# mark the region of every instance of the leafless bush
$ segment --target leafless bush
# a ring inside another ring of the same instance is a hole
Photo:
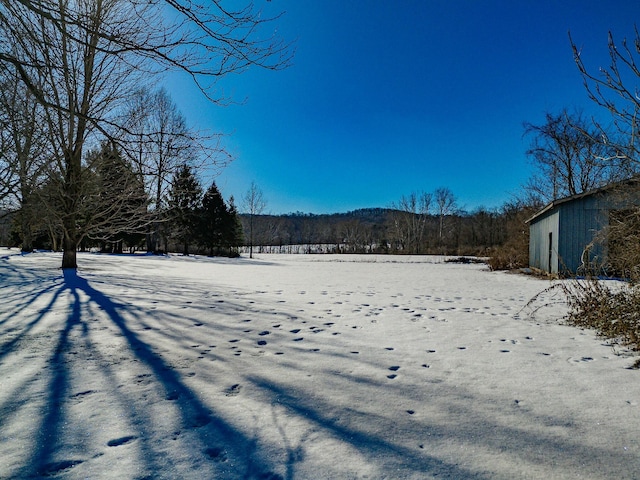
[[[500,247],[497,247],[489,258],[487,262],[491,270],[512,270],[527,267],[529,262],[528,253],[528,248],[523,248],[523,246],[510,242]]]
[[[569,325],[596,330],[598,335],[633,351],[640,351],[640,285],[633,283],[611,283],[595,279],[576,280],[559,284],[568,302],[569,310],[567,321]],[[635,365],[640,368],[640,359]]]

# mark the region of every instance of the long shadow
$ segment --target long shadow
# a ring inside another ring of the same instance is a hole
[[[79,330],[82,336],[87,336],[86,319],[82,318],[83,313],[81,297],[86,296],[85,303],[92,304],[103,311],[118,330],[139,362],[150,369],[158,385],[163,389],[167,400],[175,402],[180,418],[180,427],[194,433],[200,450],[191,454],[200,457],[199,461],[211,464],[212,471],[219,471],[223,468],[227,478],[261,478],[278,479],[278,475],[272,473],[268,462],[256,453],[256,441],[235,428],[214,413],[181,379],[180,375],[158,355],[128,326],[125,317],[131,316],[131,307],[113,300],[95,288],[73,270],[64,270],[63,283],[53,296],[52,303],[64,293],[69,292],[72,296],[71,310],[59,335],[56,346],[48,362],[48,368],[52,372],[48,383],[46,404],[43,410],[38,431],[30,457],[16,474],[16,478],[36,478],[56,476],[84,462],[84,458],[60,458],[59,451],[63,449],[65,424],[67,420],[65,404],[71,396],[71,371],[65,355],[73,345],[72,333]],[[163,450],[151,444],[148,439],[142,439],[146,446],[146,470],[153,477],[172,477],[170,472],[160,472],[153,459]],[[219,456],[222,449],[230,457],[241,460],[233,465],[221,466]]]
[[[283,478],[273,473],[273,463],[257,454],[257,441],[228,423],[205,403],[204,399],[187,386],[178,372],[154,350],[153,346],[136,333],[148,320],[148,313],[135,304],[130,305],[106,295],[97,288],[98,282],[89,282],[72,271],[67,271],[53,289],[45,290],[54,298],[48,303],[51,307],[64,293],[71,296],[70,309],[58,331],[55,348],[51,349],[45,407],[42,412],[33,451],[21,469],[15,473],[14,478],[39,478],[62,477],[67,470],[91,459],[87,455],[71,454],[65,439],[65,422],[72,421],[67,412],[69,398],[73,396],[73,369],[82,365],[76,360],[70,363],[67,354],[70,349],[78,349],[76,333],[81,337],[83,348],[95,350],[95,355],[101,354],[88,336],[90,309],[101,310],[125,341],[137,364],[150,371],[166,398],[176,406],[180,428],[189,431],[199,449],[189,453],[200,461],[212,463],[212,471],[221,472],[216,478],[256,478],[274,480]],[[358,427],[357,421],[346,423],[336,420],[332,414],[337,406],[329,394],[324,400],[290,384],[274,380],[274,376],[253,374],[245,376],[272,404],[285,409],[288,413],[313,425],[312,431],[322,430],[346,445],[354,448],[372,463],[384,467],[385,472],[398,471],[414,478],[418,475],[475,480],[491,478],[486,472],[473,471],[424,451],[409,448],[385,434]],[[473,392],[467,392],[468,397],[455,401],[450,406],[451,395],[442,395],[428,400],[442,402],[442,409],[450,408],[450,418],[480,417],[471,410],[480,408],[486,416],[480,425],[463,425],[455,428],[424,423],[442,438],[454,438],[462,434],[471,442],[498,452],[505,448],[504,438],[509,438],[514,451],[512,456],[528,462],[539,461],[540,455],[568,452],[564,455],[575,459],[577,472],[605,457],[603,451],[533,433],[521,432],[517,428],[499,427],[495,435],[477,435],[480,431],[496,429],[498,414],[487,405],[487,400]],[[162,455],[173,455],[155,444],[158,436],[152,425],[145,425],[151,418],[132,408],[129,414],[130,423],[140,425],[138,433],[148,478],[170,478],[172,472],[162,471],[162,462],[156,460]],[[302,458],[288,441],[285,427],[279,425],[274,412],[274,420],[288,454],[279,460],[288,480],[296,479],[296,462]],[[166,324],[176,320],[181,323],[175,330],[188,337],[185,327],[189,317],[171,313],[155,321]],[[146,401],[134,395],[121,394],[112,400],[126,406],[128,402],[140,405]],[[222,472],[218,464],[223,450],[239,461]],[[101,358],[103,374],[108,377],[119,367],[108,365],[110,358]],[[154,332],[179,346],[181,339],[158,332]],[[348,385],[357,389],[358,377],[348,378]],[[336,361],[341,361],[346,355],[332,353]],[[531,424],[537,424],[545,419],[527,418]],[[616,462],[623,461],[622,455],[611,455]],[[277,312],[284,318],[289,318],[287,312]],[[126,288],[132,286],[124,282],[119,286]],[[304,368],[293,364],[285,368]],[[435,393],[449,393],[443,389]],[[274,313],[264,307],[264,312]],[[219,313],[229,314],[230,310]]]
[[[386,459],[387,464],[398,463],[398,470],[421,472],[425,475],[436,476],[441,475],[445,478],[453,478],[463,480],[482,480],[491,478],[481,473],[473,472],[457,465],[446,462],[423,452],[418,453],[414,450],[389,442],[383,438],[363,432],[348,426],[342,425],[322,413],[322,408],[308,405],[306,401],[299,398],[288,389],[269,381],[256,377],[252,377],[248,379],[262,389],[271,394],[278,404],[292,411],[297,415],[315,424],[338,439],[346,442],[375,463],[382,459]],[[290,454],[287,463],[288,479],[292,479],[294,475],[294,460]]]

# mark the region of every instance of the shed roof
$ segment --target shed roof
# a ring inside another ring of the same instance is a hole
[[[554,208],[562,204],[609,191],[621,186],[628,186],[628,185],[640,183],[640,176],[636,176],[629,179],[619,182],[612,183],[605,186],[584,192],[552,201],[524,222],[526,223],[530,223]]]

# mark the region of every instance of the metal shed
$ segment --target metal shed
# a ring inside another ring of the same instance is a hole
[[[606,242],[595,241],[598,233],[608,225],[610,212],[615,209],[620,209],[623,203],[628,204],[629,197],[620,195],[620,188],[627,188],[631,186],[637,191],[637,179],[621,184],[617,184],[557,200],[549,204],[528,220],[530,234],[529,247],[529,266],[548,272],[565,274],[580,273],[588,266],[603,265],[606,260]],[[638,201],[631,201],[632,204],[638,205]],[[638,198],[637,193],[634,198]]]

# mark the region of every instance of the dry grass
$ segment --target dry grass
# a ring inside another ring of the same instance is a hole
[[[569,308],[567,323],[576,327],[595,329],[598,335],[626,348],[636,352],[640,351],[640,285],[633,283],[616,283],[606,282],[595,279],[575,280],[558,284],[565,294]],[[640,368],[640,359],[635,363],[634,368]]]

